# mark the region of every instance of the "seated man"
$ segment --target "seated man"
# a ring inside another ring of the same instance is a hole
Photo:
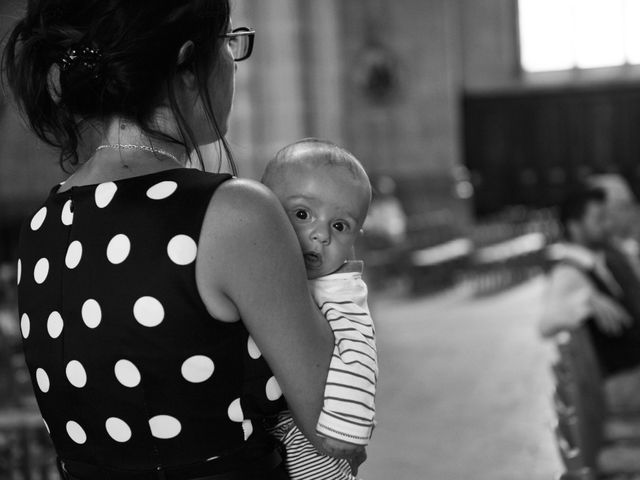
[[[601,188],[606,193],[607,217],[610,233],[610,244],[616,246],[618,250],[626,254],[636,274],[640,276],[640,213],[636,199],[625,179],[620,174],[600,174],[591,176],[587,180],[590,186]]]
[[[540,328],[542,336],[549,337],[563,330],[570,330],[584,324],[589,331],[605,378],[640,365],[640,282],[624,253],[610,244],[605,194],[603,190],[584,186],[571,192],[560,207],[560,221],[563,228],[566,243],[559,245],[551,252],[557,262],[551,269]]]

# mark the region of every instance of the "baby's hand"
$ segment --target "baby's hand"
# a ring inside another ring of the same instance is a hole
[[[350,464],[353,476],[357,475],[358,467],[367,459],[366,450],[364,446],[354,444],[331,438],[324,437],[322,440],[322,448],[326,454],[333,457],[346,459]]]
[[[361,447],[361,446],[336,439],[332,438],[324,437],[322,439],[322,446],[327,455],[339,458],[346,458],[352,455],[354,451]]]

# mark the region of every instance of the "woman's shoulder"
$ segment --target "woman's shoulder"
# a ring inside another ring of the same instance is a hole
[[[265,185],[253,180],[233,177],[221,184],[210,204],[209,210],[219,211],[228,215],[236,215],[248,219],[253,219],[257,221],[276,213],[281,214],[282,208],[276,196]]]
[[[296,255],[299,245],[292,227],[282,207],[274,194],[261,183],[244,179],[231,179],[220,186],[211,200],[203,222],[198,249],[198,259],[199,284],[210,300],[215,294],[219,306],[221,297],[234,304],[238,311],[226,317],[242,316],[243,321],[251,323],[253,317],[246,312],[254,312],[255,305],[246,303],[247,292],[253,292],[253,297],[264,295],[275,284],[265,285],[264,278],[273,279],[284,292],[286,282],[299,281],[306,286],[302,255]],[[308,297],[308,290],[298,292],[301,298]],[[241,313],[240,305],[244,305],[245,313]],[[210,309],[216,310],[212,301]],[[218,319],[223,315],[216,312]],[[290,291],[297,291],[291,286]]]
[[[236,200],[243,200],[241,199],[270,201],[271,199],[275,199],[275,195],[266,186],[259,182],[251,179],[232,177],[221,187],[220,192]]]
[[[296,242],[295,235],[284,210],[277,198],[267,187],[253,180],[232,178],[220,185],[210,200],[202,226],[201,242],[204,249],[211,249],[211,253],[224,251],[226,257],[231,252],[239,250],[252,249],[257,244],[264,246],[287,245],[293,247]]]

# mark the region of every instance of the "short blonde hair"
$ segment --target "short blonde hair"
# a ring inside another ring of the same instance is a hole
[[[283,168],[294,165],[305,165],[339,167],[343,167],[350,171],[354,179],[361,181],[365,186],[371,200],[371,186],[369,178],[363,166],[352,153],[330,141],[309,137],[297,141],[286,146],[277,152],[273,159],[268,163],[261,180],[267,186],[272,185],[277,182],[277,178]]]

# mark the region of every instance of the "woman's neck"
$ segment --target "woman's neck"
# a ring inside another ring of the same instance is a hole
[[[151,138],[141,127],[132,122],[119,118],[114,118],[104,125],[90,126],[84,131],[83,138],[87,153],[89,157],[65,183],[64,188],[99,183],[148,174],[164,170],[191,166],[183,145],[155,137]],[[106,148],[98,148],[106,145],[110,146]]]
[[[133,122],[119,117],[115,117],[101,127],[94,129],[94,134],[89,138],[93,152],[100,146],[109,145],[125,145],[151,148],[157,152],[163,152],[167,153],[166,157],[170,158],[184,165],[186,157],[184,146],[178,143],[162,138],[149,136],[140,126]],[[172,137],[171,133],[167,133],[167,137]],[[131,149],[132,153],[136,149]],[[146,151],[141,148],[140,151]],[[121,150],[119,153],[124,154]]]

